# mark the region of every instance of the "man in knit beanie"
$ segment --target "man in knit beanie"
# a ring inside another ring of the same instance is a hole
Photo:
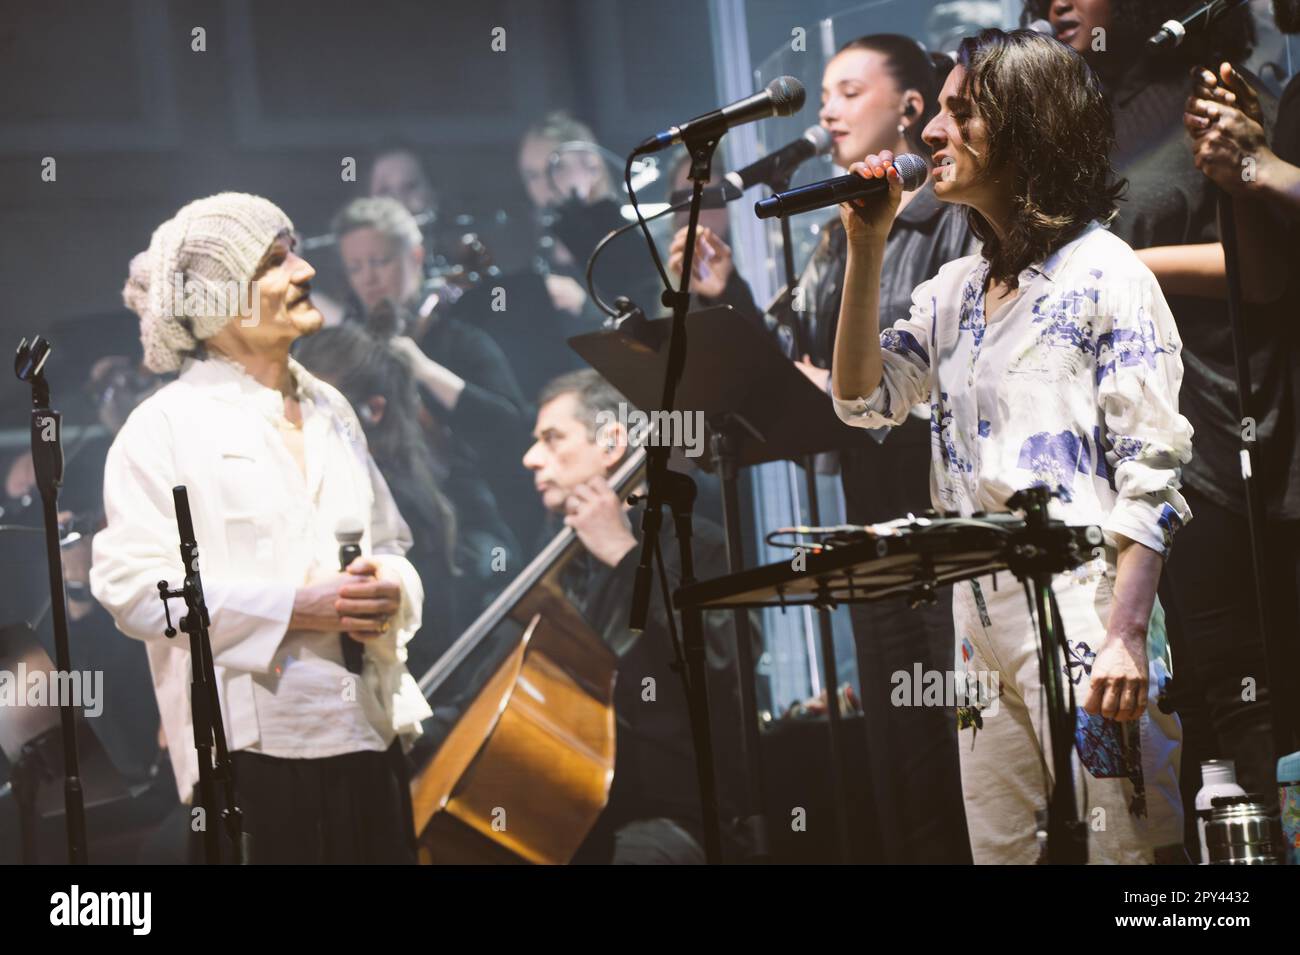
[[[350,406],[334,388],[314,378],[289,356],[293,343],[323,323],[309,296],[313,268],[294,252],[289,218],[268,199],[224,192],[189,204],[155,230],[148,249],[133,258],[123,298],[139,316],[146,363],[154,372],[180,374],[132,412],[109,451],[104,484],[106,528],[93,539],[92,591],[123,632],[146,643],[167,744],[181,800],[191,803],[198,772],[189,701],[190,657],[187,642],[168,639],[156,582],[182,580],[172,487],[186,485],[201,559],[215,674],[244,823],[255,862],[414,862],[414,837],[402,746],[416,738],[429,707],[405,666],[406,644],[420,626],[423,585],[406,556],[410,532],[367,451],[363,433]],[[347,524],[362,530],[361,555],[340,572],[336,530]]]
[[[291,233],[292,223],[278,207],[262,197],[236,193],[224,193],[191,202],[155,230],[148,249],[133,258],[123,296],[127,305],[140,316],[145,365],[158,374],[179,371],[183,358],[200,350],[200,343],[218,333],[230,318],[238,315],[245,323],[261,305],[251,294],[262,260],[278,237]]]

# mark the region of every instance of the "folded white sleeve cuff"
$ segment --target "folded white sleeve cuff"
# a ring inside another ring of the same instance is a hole
[[[205,596],[210,607],[214,608],[210,632],[214,664],[230,669],[261,673],[269,672],[292,615],[296,589],[292,584],[245,580],[205,582]]]
[[[1109,543],[1113,544],[1115,535],[1119,535],[1141,544],[1167,558],[1177,531],[1191,519],[1191,514],[1181,496],[1176,492],[1170,491],[1171,500],[1151,501],[1136,499],[1118,501],[1102,527]]]
[[[837,415],[844,423],[854,427],[865,428],[889,427],[893,424],[889,417],[891,411],[888,391],[883,382],[866,398],[842,399],[832,396],[832,400]]]

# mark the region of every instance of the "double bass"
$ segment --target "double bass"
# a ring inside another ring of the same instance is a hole
[[[440,748],[413,774],[411,793],[421,862],[434,864],[511,863],[565,864],[572,858],[606,805],[614,772],[616,656],[567,598],[559,578],[582,548],[573,529],[564,527],[418,682],[427,698],[480,649],[506,644],[508,651],[473,694]],[[635,448],[609,481],[616,494],[623,497],[644,477],[646,450]]]

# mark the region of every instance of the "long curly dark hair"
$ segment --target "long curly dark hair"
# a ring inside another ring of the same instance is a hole
[[[968,214],[972,232],[983,242],[983,256],[991,263],[991,279],[1017,288],[1019,273],[1078,235],[1094,219],[1106,224],[1114,218],[1125,183],[1116,179],[1110,160],[1114,137],[1111,113],[1097,77],[1078,53],[1053,39],[1025,30],[986,29],[961,41],[957,61],[965,71],[960,92],[986,124],[988,147],[980,162],[984,174],[1003,167],[1014,177],[1014,210],[1007,233],[1000,239],[984,216],[972,208]]]
[[[301,339],[294,355],[312,374],[334,385],[353,406],[362,421],[371,455],[395,496],[400,496],[412,513],[403,515],[411,519],[415,533],[432,533],[438,536],[438,548],[452,575],[460,574],[454,558],[457,535],[456,513],[443,491],[447,472],[434,453],[421,427],[419,389],[406,365],[392,352],[385,340],[372,334],[357,322],[346,322]],[[377,395],[385,398],[385,411],[376,423],[361,411],[366,402]]]
[[[1190,38],[1174,51],[1164,55],[1152,64],[1157,71],[1185,72],[1190,67],[1198,64],[1212,67],[1225,60],[1239,64],[1249,56],[1257,39],[1256,25],[1248,4],[1223,19],[1211,30],[1199,36]],[[1192,4],[1188,0],[1110,0],[1114,36],[1108,37],[1108,51],[1122,61],[1131,61],[1141,55],[1146,42],[1166,21],[1183,16]],[[1025,0],[1021,23],[1025,26],[1034,19],[1047,18],[1053,0]]]

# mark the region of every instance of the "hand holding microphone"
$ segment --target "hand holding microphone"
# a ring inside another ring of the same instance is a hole
[[[835,337],[831,379],[833,396],[841,398],[870,395],[879,386],[882,375],[879,310],[884,250],[904,189],[916,189],[927,176],[928,166],[917,156],[907,153],[895,158],[890,151],[869,155],[865,162],[853,164],[844,184],[835,183],[837,196],[844,199],[840,206],[841,220],[846,231],[847,254],[839,321]]]
[[[396,582],[379,578],[379,566],[373,558],[361,556],[360,545],[364,530],[356,519],[343,519],[335,530],[339,546],[340,574],[297,588],[288,629],[333,632],[341,632],[340,640],[344,663],[349,672],[360,673],[364,662],[363,642],[380,637],[389,630],[391,618],[401,609],[401,588]]]
[[[883,246],[892,228],[904,187],[904,179],[894,162],[892,151],[884,150],[879,154],[868,155],[865,161],[851,164],[849,174],[878,182],[883,181],[887,186],[871,195],[849,199],[839,205],[841,219],[849,245],[878,244]]]
[[[357,558],[345,571],[297,588],[288,629],[352,633],[356,639],[372,638],[386,631],[387,618],[396,612],[400,605],[400,589],[396,583],[378,578],[376,565],[370,558]]]
[[[906,153],[896,156],[886,150],[868,157],[868,162],[853,164],[857,172],[777,193],[754,204],[757,218],[787,217],[844,203],[850,200],[865,199],[873,194],[890,192],[896,180],[903,190],[912,191],[922,187],[931,172],[924,158],[914,154]],[[860,167],[870,170],[870,174],[862,175]],[[888,168],[894,168],[895,174],[886,175]],[[872,208],[869,201],[864,208]]]
[[[345,666],[352,673],[362,673],[364,661],[362,641],[375,638],[387,632],[390,618],[400,607],[400,589],[394,582],[379,580],[378,565],[373,559],[362,556],[360,543],[364,535],[364,526],[355,517],[343,517],[338,523],[334,534],[339,545],[340,570],[346,575],[335,592],[334,608],[342,632],[341,643]]]
[[[337,588],[334,609],[344,632],[355,640],[371,639],[389,631],[391,617],[400,610],[401,598],[400,587],[396,582],[380,578],[378,565],[371,558],[359,557],[347,565],[347,579]]]

